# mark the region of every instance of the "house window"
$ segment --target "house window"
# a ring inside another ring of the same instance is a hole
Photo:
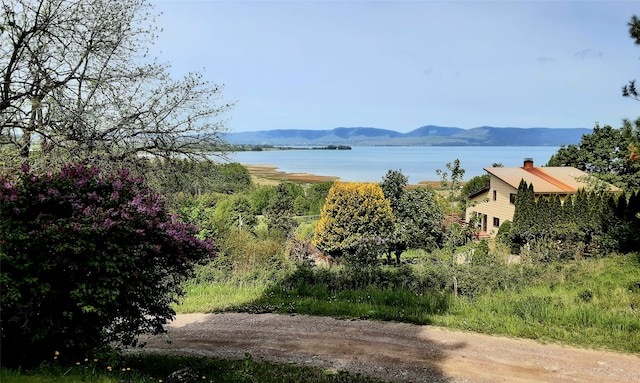
[[[511,204],[515,204],[516,194],[514,193],[510,193],[510,202]]]
[[[493,220],[493,226],[495,227],[499,227],[500,225],[500,219],[496,217],[494,217]]]
[[[497,199],[497,191],[495,190],[493,190],[493,201],[496,201]]]

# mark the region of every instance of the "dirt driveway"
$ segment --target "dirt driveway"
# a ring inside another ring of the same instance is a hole
[[[581,349],[552,344],[543,345],[533,341],[446,330],[438,327],[385,322],[337,320],[332,318],[295,315],[229,313],[225,314],[193,314],[179,315],[169,326],[167,336],[148,338],[146,350],[150,352],[166,352],[230,358],[243,358],[247,352],[255,359],[311,366],[377,377],[388,381],[411,382],[632,382],[640,382],[640,356]]]

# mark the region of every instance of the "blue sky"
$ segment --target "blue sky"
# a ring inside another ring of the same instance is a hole
[[[373,127],[407,132],[425,125],[457,126],[466,129],[485,125],[503,127],[592,128],[596,122],[619,127],[623,118],[635,119],[640,116],[640,103],[621,96],[621,87],[634,78],[640,79],[640,49],[629,36],[627,23],[634,13],[640,16],[639,1],[453,2],[412,1],[204,1],[157,0],[152,2],[162,15],[156,19],[161,32],[154,49],[161,51],[161,61],[169,62],[176,77],[191,71],[202,71],[208,81],[224,85],[224,98],[238,103],[226,117],[231,132],[277,129],[332,129],[336,127]]]

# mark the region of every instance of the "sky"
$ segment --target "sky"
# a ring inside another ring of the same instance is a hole
[[[236,102],[234,108],[224,116],[228,130],[236,132],[278,129],[332,129],[338,127],[372,127],[407,132],[426,125],[452,126],[467,129],[482,126],[511,127],[592,128],[596,123],[620,127],[623,118],[640,118],[640,102],[621,96],[621,89],[629,80],[640,79],[640,49],[629,36],[627,24],[634,13],[640,16],[640,2],[636,1],[315,1],[222,1],[152,0],[156,12],[161,12],[156,25],[162,29],[154,46],[162,61],[170,63],[173,76],[181,76],[190,71],[202,72],[206,80],[223,86],[224,100]]]

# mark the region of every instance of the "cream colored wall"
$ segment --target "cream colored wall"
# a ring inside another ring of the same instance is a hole
[[[487,215],[487,232],[493,239],[498,231],[498,227],[493,227],[493,217],[499,218],[501,224],[507,220],[512,221],[515,210],[515,205],[510,203],[510,194],[518,192],[516,189],[492,175],[490,175],[490,188],[488,192],[475,197],[469,201],[469,206],[466,212],[466,220],[469,222],[474,212]],[[493,200],[493,190],[497,191],[496,201]]]

